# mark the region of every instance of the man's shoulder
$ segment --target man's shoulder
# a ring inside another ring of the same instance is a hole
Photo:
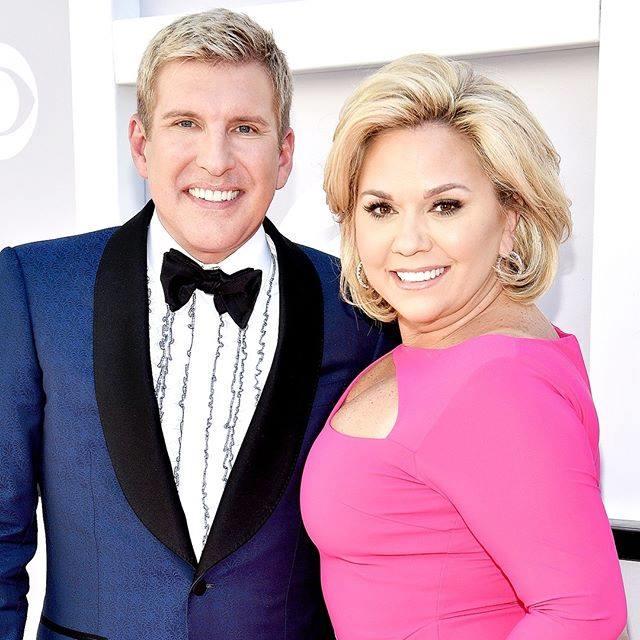
[[[396,323],[383,324],[368,317],[359,309],[344,300],[340,292],[340,278],[341,264],[339,258],[333,255],[305,245],[297,244],[313,264],[322,285],[323,301],[325,317],[325,343],[331,355],[326,355],[325,367],[330,370],[339,366],[330,359],[339,353],[339,358],[356,364],[356,370],[361,370],[370,362],[397,345],[400,341]],[[353,375],[354,371],[350,370],[349,375]]]
[[[58,264],[67,261],[76,261],[81,258],[82,262],[99,260],[108,240],[118,227],[112,227],[94,231],[57,238],[32,242],[18,245],[13,248],[21,263],[46,265],[47,263]]]
[[[325,312],[331,315],[334,322],[338,322],[340,318],[345,322],[356,327],[359,332],[364,326],[367,333],[375,329],[376,333],[381,329],[381,325],[369,318],[361,311],[344,300],[340,291],[340,283],[341,263],[339,258],[333,255],[305,245],[297,245],[311,261],[319,277],[322,287],[324,302]]]
[[[296,243],[299,249],[309,258],[317,272],[321,280],[333,283],[339,282],[340,272],[340,259],[333,255],[308,246]]]

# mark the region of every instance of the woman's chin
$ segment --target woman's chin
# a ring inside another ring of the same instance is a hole
[[[422,327],[432,325],[438,322],[442,315],[439,310],[419,308],[408,308],[400,305],[396,308],[399,323],[411,327]]]

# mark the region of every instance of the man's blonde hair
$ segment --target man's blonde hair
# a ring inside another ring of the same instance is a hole
[[[395,310],[372,288],[364,289],[355,277],[359,259],[356,248],[354,216],[360,173],[366,152],[372,140],[385,131],[418,127],[426,123],[441,123],[464,135],[472,144],[484,170],[494,186],[499,202],[520,214],[514,235],[514,249],[524,262],[524,272],[506,259],[498,276],[506,293],[511,299],[525,303],[532,302],[550,287],[557,269],[559,243],[568,237],[571,231],[570,204],[559,181],[559,156],[541,126],[520,98],[507,88],[475,72],[469,64],[431,55],[419,54],[404,57],[385,66],[362,82],[342,109],[325,170],[324,186],[329,207],[340,223],[342,242],[341,292],[344,298],[377,320],[390,321],[397,317]]]
[[[217,63],[243,64],[255,62],[263,66],[271,79],[274,92],[274,106],[278,122],[279,140],[282,141],[290,125],[290,112],[292,96],[292,83],[291,74],[284,53],[277,47],[272,34],[264,29],[246,15],[220,8],[209,11],[185,16],[168,25],[156,34],[146,49],[139,66],[137,82],[137,110],[147,136],[151,131],[152,116],[156,98],[156,86],[159,73],[166,64],[175,60],[190,60]]]

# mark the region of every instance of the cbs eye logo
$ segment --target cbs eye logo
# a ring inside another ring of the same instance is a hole
[[[26,146],[34,132],[38,113],[38,98],[37,87],[34,75],[27,61],[16,49],[5,43],[0,43],[0,160],[10,159],[20,153]]]

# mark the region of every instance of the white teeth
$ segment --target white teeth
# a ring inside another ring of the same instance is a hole
[[[417,272],[404,272],[398,271],[396,272],[398,276],[402,281],[411,282],[416,282],[427,281],[435,278],[443,274],[446,269],[442,267],[431,271]]]
[[[209,189],[197,188],[192,188],[188,190],[190,194],[197,198],[213,202],[217,202],[233,200],[239,195],[240,191],[214,191]]]

